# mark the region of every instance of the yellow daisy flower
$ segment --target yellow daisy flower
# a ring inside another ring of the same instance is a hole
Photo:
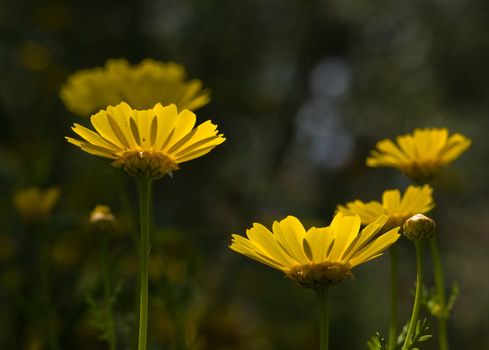
[[[367,160],[367,165],[371,167],[393,167],[398,169],[416,183],[426,183],[432,180],[438,173],[440,169],[453,161],[461,155],[471,144],[471,140],[462,135],[457,133],[450,135],[446,128],[436,129],[415,129],[413,134],[408,134],[397,137],[397,144],[387,138],[378,142],[376,146],[377,149],[372,151],[370,156]]]
[[[196,79],[185,81],[185,69],[182,65],[172,62],[165,63],[146,58],[141,63],[131,66],[126,59],[112,59],[107,61],[105,67],[99,67],[79,71],[69,77],[67,82],[61,89],[60,96],[69,111],[81,116],[87,116],[111,105],[115,105],[124,101],[136,109],[141,110],[148,109],[158,103],[165,105],[176,104],[179,110],[184,109],[195,110],[210,102],[210,91],[202,88],[202,82]]]
[[[382,203],[377,201],[372,201],[365,203],[359,200],[347,203],[345,206],[338,206],[337,211],[346,215],[357,215],[361,218],[362,224],[366,225],[371,223],[381,216],[386,215],[389,217],[389,221],[385,227],[390,227],[401,226],[407,219],[416,214],[421,214],[429,212],[435,205],[432,195],[433,190],[428,184],[421,187],[413,186],[408,187],[403,196],[398,189],[384,191],[382,198]]]
[[[160,104],[155,105],[153,109],[145,110],[134,110],[126,103],[122,103],[114,107],[110,105],[106,110],[102,110],[91,117],[91,122],[96,132],[75,123],[72,130],[84,139],[82,140],[66,137],[68,141],[88,153],[115,160],[112,164],[118,167],[122,167],[132,176],[158,179],[179,169],[179,164],[205,155],[218,145],[226,141],[222,134],[218,134],[217,126],[209,121],[203,123],[194,128],[196,121],[196,115],[186,109],[178,113],[175,104],[164,107]]]
[[[360,231],[361,220],[359,216],[345,216],[339,212],[328,227],[318,228],[314,227],[306,231],[300,221],[293,216],[289,216],[279,222],[275,221],[271,231],[261,224],[256,223],[246,231],[247,238],[236,234],[232,235],[231,249],[252,259],[284,272],[289,277],[296,280],[304,286],[313,288],[332,285],[342,281],[347,275],[351,275],[351,269],[358,265],[380,256],[383,252],[399,238],[398,227],[382,235],[377,234],[388,220],[387,216],[380,217]]]
[[[43,190],[37,187],[30,187],[21,190],[15,193],[13,200],[15,208],[24,221],[33,223],[48,219],[52,211],[60,196],[60,191],[58,187],[53,187]]]

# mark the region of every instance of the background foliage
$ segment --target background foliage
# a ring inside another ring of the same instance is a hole
[[[156,183],[150,311],[150,338],[156,349],[166,349],[174,321],[186,323],[189,335],[196,334],[201,349],[307,349],[316,347],[316,320],[314,295],[269,269],[235,254],[227,248],[231,233],[241,233],[255,221],[271,224],[272,220],[292,213],[311,225],[324,225],[330,220],[336,205],[356,198],[376,200],[385,189],[407,186],[407,180],[391,169],[367,169],[364,160],[377,140],[412,131],[416,127],[443,126],[473,138],[473,147],[438,178],[435,184],[436,213],[448,284],[457,280],[462,289],[450,323],[450,339],[454,350],[469,344],[475,349],[489,348],[489,281],[482,276],[489,270],[487,227],[488,187],[487,183],[489,82],[488,2],[482,0],[374,1],[212,0],[4,1],[0,6],[0,213],[0,349],[43,349],[35,280],[29,268],[36,265],[36,232],[22,224],[12,205],[13,193],[26,186],[58,186],[62,193],[52,218],[42,230],[48,242],[45,248],[55,319],[62,349],[105,349],[96,329],[90,325],[86,294],[100,295],[100,270],[95,247],[100,239],[87,234],[87,216],[97,203],[109,204],[118,220],[118,235],[112,239],[110,253],[114,280],[121,284],[115,308],[121,350],[131,343],[137,262],[133,237],[137,234],[137,199],[134,182],[122,171],[108,167],[108,161],[82,153],[63,140],[73,122],[88,123],[66,111],[58,96],[59,88],[74,70],[103,65],[108,58],[126,57],[135,64],[146,57],[185,64],[191,78],[200,78],[213,92],[212,102],[197,112],[199,120],[213,119],[229,140],[205,158],[183,165],[181,171]],[[332,348],[359,349],[376,330],[387,330],[388,259],[384,257],[356,270],[355,279],[333,288]],[[401,248],[402,312],[407,320],[414,280],[414,261],[412,247],[404,241]]]

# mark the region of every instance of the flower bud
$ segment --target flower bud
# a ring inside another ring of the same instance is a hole
[[[94,209],[90,214],[90,218],[89,220],[90,224],[90,228],[92,232],[98,234],[102,234],[111,233],[115,231],[115,226],[116,220],[109,207],[104,205],[97,205]]]
[[[420,240],[420,239],[424,240],[429,239],[434,235],[436,227],[435,221],[428,217],[422,214],[417,214],[406,220],[403,226],[403,232],[406,237],[413,241]]]

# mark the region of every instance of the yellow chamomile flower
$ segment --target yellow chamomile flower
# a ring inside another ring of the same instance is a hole
[[[34,223],[44,221],[48,219],[52,211],[60,196],[60,191],[58,187],[53,187],[43,190],[37,187],[30,187],[21,190],[15,193],[13,200],[15,208],[24,221],[30,223]]]
[[[116,105],[122,102],[126,102],[134,108],[140,110],[148,109],[158,103],[163,105],[176,104],[179,110],[185,109],[195,110],[210,102],[210,91],[203,88],[202,83],[199,79],[187,80],[185,69],[182,65],[172,62],[165,63],[150,59],[146,59],[136,65],[130,65],[126,59],[109,59],[104,67],[99,67],[79,71],[69,77],[67,82],[60,91],[60,96],[69,111],[81,116],[87,116],[111,105]]]
[[[156,104],[151,110],[134,110],[126,103],[122,103],[114,107],[110,105],[106,110],[102,110],[91,117],[91,122],[96,132],[75,123],[72,130],[84,139],[82,140],[66,137],[69,142],[79,147],[85,152],[102,157],[114,159],[113,166],[122,167],[132,176],[153,179],[158,179],[179,169],[179,164],[205,155],[218,145],[226,141],[222,134],[218,134],[217,126],[209,121],[203,123],[194,128],[196,121],[196,115],[186,109],[178,113],[175,104],[164,107],[160,104]]]
[[[257,261],[284,272],[286,276],[295,280],[304,286],[314,288],[333,285],[342,281],[346,276],[351,275],[351,270],[356,266],[378,257],[399,238],[398,227],[379,235],[380,230],[388,220],[388,216],[382,216],[360,231],[361,220],[359,216],[345,216],[339,212],[331,222],[330,226],[319,228],[313,227],[306,231],[300,221],[291,215],[278,222],[274,221],[271,231],[261,224],[256,223],[246,231],[247,238],[233,233],[230,248],[235,251]]]
[[[376,146],[376,150],[373,150],[367,160],[367,165],[371,167],[393,167],[398,169],[413,181],[417,183],[426,183],[430,181],[438,174],[439,170],[459,157],[471,144],[471,140],[464,136],[457,133],[450,135],[446,128],[434,129],[436,128],[427,128],[425,129],[415,129],[413,133],[396,137],[397,144],[390,140],[386,139],[379,141]]]
[[[421,187],[413,186],[408,187],[403,196],[398,189],[384,191],[382,198],[382,202],[372,201],[366,203],[359,200],[347,203],[345,206],[338,206],[337,211],[347,215],[359,215],[363,224],[366,225],[375,221],[379,216],[386,215],[390,218],[385,228],[400,226],[409,218],[416,214],[428,213],[435,206],[432,195],[433,190],[428,184]]]

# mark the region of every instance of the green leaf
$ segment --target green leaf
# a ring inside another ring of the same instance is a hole
[[[376,332],[376,335],[371,337],[367,342],[367,346],[369,350],[385,350],[387,349],[386,345],[385,340],[380,334],[379,332]]]

